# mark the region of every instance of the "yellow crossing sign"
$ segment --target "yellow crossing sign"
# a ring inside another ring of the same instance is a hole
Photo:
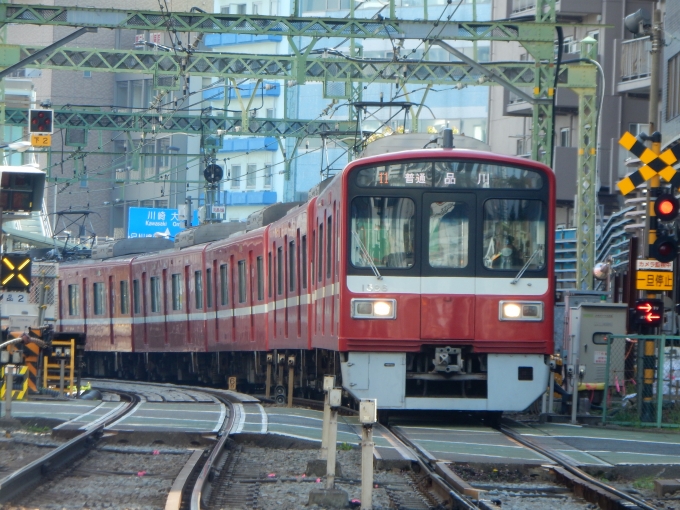
[[[630,133],[626,131],[618,143],[628,150],[640,159],[645,164],[616,184],[624,196],[632,191],[638,186],[658,174],[675,187],[680,187],[680,174],[671,166],[680,160],[680,146],[677,145],[669,149],[658,155],[648,148],[634,136]]]

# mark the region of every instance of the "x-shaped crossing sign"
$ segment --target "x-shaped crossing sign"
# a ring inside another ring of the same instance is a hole
[[[648,148],[634,136],[630,133],[626,132],[619,141],[620,144],[640,159],[644,164],[643,166],[617,183],[617,185],[624,196],[632,191],[638,186],[658,174],[668,182],[675,188],[680,187],[680,173],[672,165],[676,163],[680,160],[680,145],[675,146],[658,155]]]

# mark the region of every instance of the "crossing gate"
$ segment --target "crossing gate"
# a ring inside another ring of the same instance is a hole
[[[24,365],[16,366],[16,371],[13,377],[12,400],[23,400],[26,396],[29,386],[28,367]],[[5,366],[0,369],[0,375],[3,380],[2,386],[0,389],[0,399],[4,399],[6,394],[6,389]]]

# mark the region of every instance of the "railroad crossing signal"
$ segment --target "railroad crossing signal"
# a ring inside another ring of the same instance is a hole
[[[30,287],[31,281],[31,260],[29,256],[24,254],[4,254],[1,259],[0,266],[0,283],[5,289],[12,290],[26,290]]]
[[[658,174],[668,182],[672,184],[673,188],[680,187],[680,174],[671,166],[680,160],[680,146],[677,145],[669,149],[658,155],[648,148],[633,135],[626,131],[618,143],[628,150],[640,159],[644,165],[617,183],[617,185],[623,195],[627,195],[637,187]]]

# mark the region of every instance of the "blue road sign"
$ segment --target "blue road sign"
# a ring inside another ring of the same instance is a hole
[[[173,240],[177,233],[184,229],[184,221],[178,220],[178,209],[172,209],[146,208],[132,207],[129,210],[128,238],[147,237],[164,237]]]

